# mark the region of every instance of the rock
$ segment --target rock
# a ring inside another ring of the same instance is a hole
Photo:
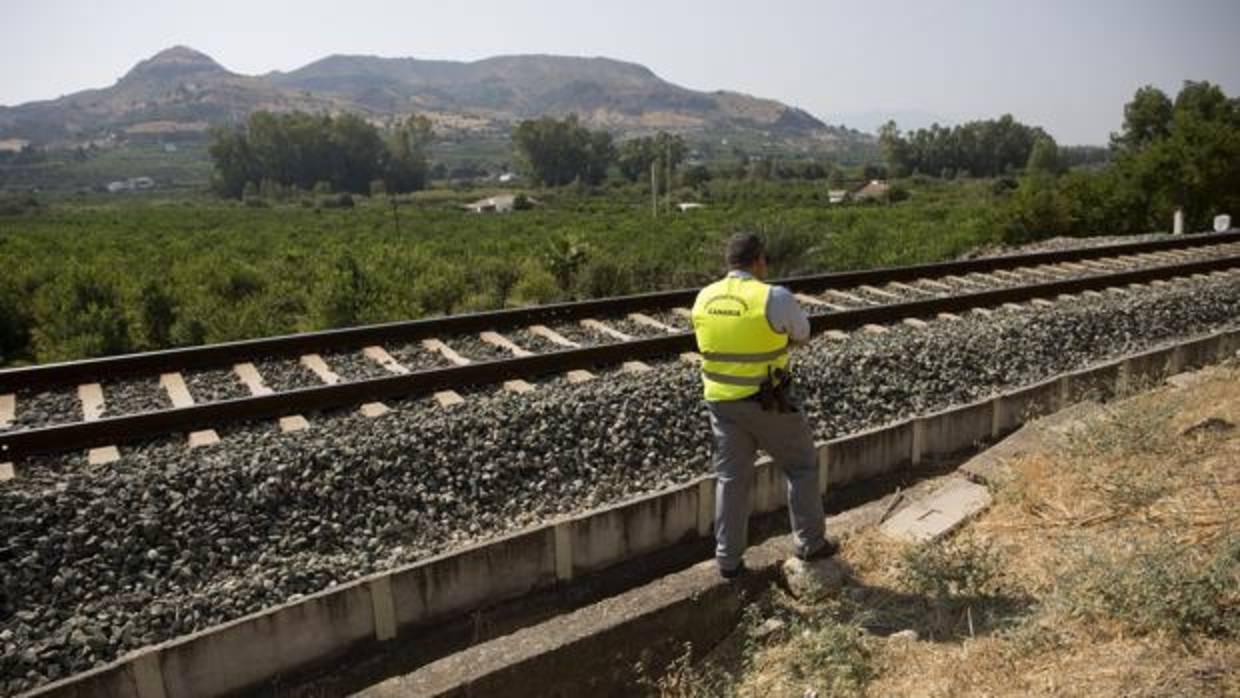
[[[795,598],[809,601],[818,600],[839,592],[843,587],[847,574],[842,564],[833,558],[807,562],[794,557],[786,560],[781,567],[782,576],[790,592]]]
[[[904,641],[917,641],[919,638],[917,631],[913,629],[905,629],[892,634],[888,638],[889,640]]]
[[[768,618],[753,632],[753,637],[760,640],[765,639],[778,633],[786,627],[786,622],[775,618]]]

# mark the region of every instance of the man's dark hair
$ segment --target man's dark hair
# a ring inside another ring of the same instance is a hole
[[[736,233],[728,241],[726,249],[726,260],[729,267],[734,269],[748,267],[755,263],[764,254],[764,245],[762,240],[758,235],[751,233]]]

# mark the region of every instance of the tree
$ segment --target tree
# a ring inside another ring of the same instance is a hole
[[[417,190],[425,185],[428,168],[426,151],[431,137],[430,122],[425,117],[413,116],[397,126],[387,142],[375,127],[357,115],[345,114],[336,117],[295,112],[279,115],[261,110],[251,115],[243,127],[213,130],[209,152],[213,161],[212,185],[218,194],[229,197],[244,197],[249,186],[262,184],[264,192],[280,192],[293,187],[307,191],[324,183],[334,191],[365,194],[373,181],[380,178],[391,193]]]
[[[593,132],[579,124],[575,114],[560,120],[548,117],[520,122],[513,133],[513,141],[518,159],[533,179],[545,186],[560,186],[576,181],[594,185],[604,181],[608,169],[615,159],[616,151],[610,134],[604,131]]]
[[[939,176],[967,173],[979,177],[999,176],[1025,167],[1037,139],[1049,137],[1042,129],[1028,126],[1016,121],[1010,114],[995,120],[969,122],[949,129],[937,124],[902,135],[894,122],[889,122],[880,129],[879,138],[884,159],[890,172],[896,176],[918,173]]]
[[[1112,147],[1118,150],[1138,150],[1167,135],[1171,125],[1173,106],[1167,95],[1154,86],[1145,86],[1137,90],[1132,101],[1124,106],[1124,123],[1122,133],[1111,135]]]
[[[670,165],[674,169],[684,161],[688,151],[686,144],[681,136],[659,132],[656,136],[635,138],[622,143],[618,150],[617,164],[623,176],[632,183],[649,176],[652,165],[656,165],[660,172],[664,172],[670,157]]]
[[[910,173],[908,169],[913,161],[910,151],[910,144],[901,137],[899,129],[894,120],[889,120],[878,131],[880,149],[884,160],[891,171],[897,176],[906,176]]]
[[[406,192],[419,190],[425,187],[429,170],[428,150],[433,137],[432,122],[425,116],[416,115],[409,117],[402,123],[397,126],[390,142],[386,176],[384,180],[386,188],[385,192]]]
[[[1061,169],[1057,144],[1048,136],[1038,138],[1031,151],[1025,168],[1027,174],[1037,176],[1053,176],[1058,174]]]

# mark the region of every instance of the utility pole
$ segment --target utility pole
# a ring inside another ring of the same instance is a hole
[[[672,183],[671,178],[672,165],[671,160],[671,147],[669,138],[666,144],[665,153],[666,160],[665,164],[666,176],[665,189],[666,187],[666,210],[670,215],[671,209],[671,187]]]
[[[657,218],[658,208],[657,174],[657,160],[652,160],[651,167],[651,181],[652,203],[652,216]]]

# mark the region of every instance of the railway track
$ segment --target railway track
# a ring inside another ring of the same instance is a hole
[[[500,385],[517,393],[537,389],[527,381],[539,376],[564,375],[570,382],[589,380],[600,366],[640,372],[648,368],[641,360],[680,355],[692,360],[693,340],[686,315],[697,289],[674,291],[328,331],[0,371],[0,462],[10,462],[36,453],[89,448],[91,462],[104,463],[120,458],[117,445],[138,439],[186,431],[191,447],[218,441],[214,427],[231,422],[275,418],[285,432],[306,428],[305,413],[357,405],[369,417],[385,413],[384,399],[431,393],[444,407],[460,402],[463,386]],[[1019,303],[1050,303],[1056,297],[1240,268],[1240,233],[1228,233],[868,271],[807,276],[779,281],[795,292],[810,313],[813,332],[879,331],[885,325]]]

